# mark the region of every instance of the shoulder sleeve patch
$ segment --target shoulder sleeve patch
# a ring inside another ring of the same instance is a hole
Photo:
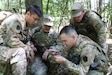
[[[16,29],[19,30],[21,29],[19,25],[17,25]]]
[[[16,23],[13,25],[12,26],[10,29],[13,33],[20,33],[20,32],[22,29],[20,24],[18,23]]]
[[[83,61],[86,62],[88,61],[88,57],[87,56],[83,56]]]
[[[82,65],[87,66],[89,66],[93,63],[95,55],[94,54],[93,52],[92,54],[92,49],[93,51],[92,46],[87,46],[84,50],[83,48],[83,52],[81,54],[81,61]],[[89,50],[89,48],[90,48],[90,49]]]
[[[89,57],[87,56],[83,56],[82,55],[81,60],[82,65],[87,66],[91,66],[89,65],[93,62],[91,62]]]

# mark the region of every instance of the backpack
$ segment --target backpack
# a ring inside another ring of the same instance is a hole
[[[6,11],[1,11],[0,14],[0,26],[2,22],[7,18],[13,14],[12,12]]]

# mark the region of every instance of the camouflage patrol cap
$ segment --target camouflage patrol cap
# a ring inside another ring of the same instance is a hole
[[[43,16],[43,24],[49,26],[53,26],[54,18],[50,15],[46,14],[44,15]]]
[[[81,12],[83,8],[82,4],[79,2],[75,2],[71,7],[71,13],[72,17],[77,17],[81,15]]]

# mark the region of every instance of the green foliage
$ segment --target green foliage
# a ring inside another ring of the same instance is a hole
[[[112,20],[112,13],[110,13],[110,20]]]
[[[0,0],[0,11],[3,10],[4,10],[4,5],[3,4],[4,0]]]
[[[106,13],[108,18],[111,20],[112,20],[112,5],[111,7],[110,3],[108,3],[107,6],[105,6],[102,12],[102,13]]]
[[[46,13],[49,14],[53,15],[55,18],[55,25],[56,29],[59,25],[63,25],[64,21],[66,24],[66,21],[67,23],[70,17],[70,7],[72,3],[73,5],[73,0],[49,0],[49,4],[48,7],[49,9],[46,10],[47,2],[48,0],[44,0],[43,3],[43,11],[45,15]],[[48,12],[47,13],[47,11],[48,11]]]
[[[56,28],[60,26],[65,25],[67,24],[71,16],[70,12],[71,6],[75,0],[42,0],[43,6],[43,13],[45,14],[49,14],[53,16],[54,16],[55,20],[55,26]],[[15,11],[13,9],[14,7],[16,11],[20,13],[24,13],[25,11],[25,0],[8,0],[7,1],[9,1],[9,5],[8,2],[4,2],[6,1],[6,0],[0,0],[0,11],[4,10],[8,10]],[[104,7],[102,12],[105,16],[105,12],[107,14],[106,17],[112,20],[112,8],[108,2],[107,6]],[[85,0],[83,4],[85,4],[85,7],[89,9],[90,9],[91,4],[90,6],[90,0]],[[7,9],[5,5],[6,4],[8,5]]]
[[[0,75],[3,75],[1,72]]]
[[[25,5],[24,0],[6,0],[8,1],[4,0],[0,0],[0,11],[6,10],[14,12],[14,8],[17,12],[22,12],[22,10],[20,10],[25,8]]]

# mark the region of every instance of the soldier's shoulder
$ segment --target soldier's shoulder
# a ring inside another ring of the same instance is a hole
[[[77,26],[77,22],[73,19],[75,18],[71,18],[70,21],[70,25],[73,26]]]
[[[54,31],[50,31],[52,32],[49,32],[49,35],[53,38],[58,38],[59,34],[59,32]]]
[[[90,10],[90,12],[89,10],[87,14],[89,18],[94,20],[97,19],[95,20],[100,19],[101,19],[101,17],[97,12]]]
[[[83,35],[79,35],[79,40],[78,38],[79,45],[77,46],[82,47],[92,44],[91,45],[94,43],[89,37]]]
[[[74,20],[73,19],[73,18],[70,18],[69,22],[70,21],[71,24]]]
[[[2,23],[6,23],[10,22],[19,21],[21,19],[20,16],[19,16],[16,14],[12,14],[12,15],[6,18]],[[21,17],[23,18],[22,15]]]
[[[39,25],[33,29],[34,34],[40,32],[40,30],[43,28],[41,27],[43,26]]]
[[[83,35],[79,35],[79,38],[80,36],[83,40],[88,41],[93,41],[88,37]]]

